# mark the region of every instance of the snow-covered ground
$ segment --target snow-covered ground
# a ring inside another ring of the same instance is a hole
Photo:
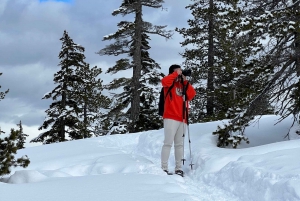
[[[0,183],[0,194],[1,200],[10,201],[251,201],[295,201],[300,200],[300,141],[295,134],[292,140],[283,139],[291,125],[292,120],[288,119],[274,126],[278,117],[272,116],[264,116],[259,123],[247,129],[246,133],[250,140],[250,144],[243,143],[238,149],[216,148],[216,136],[211,135],[221,121],[215,122],[194,124],[189,126],[191,143],[192,157],[194,165],[193,171],[189,166],[191,158],[186,134],[185,153],[186,163],[184,167],[185,177],[183,178],[177,175],[168,176],[160,168],[160,153],[163,140],[163,129],[127,135],[115,135],[26,148],[18,152],[18,156],[27,155],[32,163],[25,169],[20,168],[12,169],[11,175],[3,177]],[[174,169],[173,147],[170,159],[170,170]]]

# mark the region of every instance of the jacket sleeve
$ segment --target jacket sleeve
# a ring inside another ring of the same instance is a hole
[[[173,73],[164,77],[161,82],[162,82],[162,86],[165,87],[170,87],[174,81],[178,76],[178,73],[177,72],[173,72]]]
[[[196,93],[195,89],[194,88],[191,84],[186,81],[184,82],[187,82],[183,84],[188,84],[186,91],[187,99],[189,101],[190,101],[195,97]]]

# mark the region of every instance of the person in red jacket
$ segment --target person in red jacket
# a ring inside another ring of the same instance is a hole
[[[191,101],[194,97],[196,93],[192,85],[187,81],[185,76],[182,73],[182,68],[178,65],[175,64],[170,66],[169,71],[169,75],[165,76],[161,81],[164,89],[165,99],[164,111],[163,115],[164,123],[164,143],[162,147],[161,154],[161,167],[165,172],[169,174],[168,167],[168,162],[171,148],[174,142],[175,158],[175,173],[183,176],[182,166],[183,152],[183,148],[184,140],[183,135],[186,129],[187,123],[187,115],[183,113],[184,97],[186,102],[185,108],[188,110],[188,101]],[[170,91],[167,95],[168,89],[172,86]],[[185,96],[183,96],[183,91],[186,91]]]

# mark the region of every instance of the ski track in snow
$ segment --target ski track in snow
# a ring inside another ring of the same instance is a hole
[[[60,154],[64,160],[62,163],[57,157],[58,153],[54,153],[52,157],[46,160],[41,156],[35,155],[32,159],[36,162],[28,169],[21,169],[17,171],[9,178],[8,183],[12,183],[16,184],[41,182],[47,180],[51,180],[54,178],[67,178],[98,175],[126,174],[124,175],[136,174],[151,175],[160,177],[163,182],[167,183],[163,190],[170,194],[177,190],[181,194],[185,195],[185,201],[239,201],[239,199],[221,188],[217,188],[208,184],[198,176],[193,174],[197,168],[202,168],[195,163],[195,170],[190,169],[188,156],[186,163],[183,167],[185,174],[185,178],[178,175],[167,175],[160,169],[160,153],[163,139],[160,133],[158,134],[155,130],[143,133],[124,136],[125,135],[118,135],[101,138],[92,138],[83,140],[79,140],[77,144],[84,143],[89,145],[69,153]],[[172,146],[170,157],[169,170],[174,169],[174,150]],[[62,142],[48,146],[42,146],[43,149],[51,148],[49,151],[53,150],[53,146],[63,146]],[[72,141],[64,143],[67,151],[69,146],[78,141]],[[146,182],[151,184],[151,180]],[[77,153],[78,151],[78,156],[74,157]],[[126,138],[133,138],[129,139],[123,140]]]
[[[185,158],[187,162],[182,166],[186,176],[182,177],[177,175],[169,175],[169,177],[173,177],[175,182],[188,194],[190,195],[192,200],[199,201],[240,201],[239,197],[236,197],[224,189],[218,188],[211,186],[204,181],[196,179],[193,174],[195,170],[191,170],[189,160],[190,156],[186,154],[190,152],[188,148],[185,143]],[[160,167],[160,149],[162,145],[162,137],[157,132],[153,131],[149,131],[144,133],[139,136],[139,143],[133,145],[132,148],[125,148],[121,146],[115,146],[127,154],[130,154],[134,157],[142,157],[152,162],[154,166],[149,173],[154,174],[165,174]],[[174,169],[174,151],[174,147],[172,147],[170,156],[169,161],[169,170],[173,173],[172,168]],[[139,145],[143,145],[140,148]],[[135,151],[128,151],[133,150]]]

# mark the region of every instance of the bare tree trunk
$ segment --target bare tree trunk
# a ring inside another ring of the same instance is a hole
[[[295,55],[294,53],[296,68],[297,75],[299,78],[300,74],[300,33],[295,30],[294,35],[295,33]],[[299,1],[297,0],[293,0],[294,5],[297,1],[298,3],[298,4],[294,6],[294,10],[299,9]],[[300,20],[299,17],[295,17],[295,21],[299,23]],[[293,13],[297,13],[296,11]]]
[[[65,141],[65,124],[64,117],[62,117],[62,119],[60,121],[60,125],[59,130],[60,128],[59,135],[59,141]],[[67,87],[65,83],[63,85],[62,99],[61,102],[61,108],[65,108],[66,106],[66,93]]]
[[[142,66],[141,49],[142,43],[141,45],[142,37],[142,5],[140,0],[137,0],[135,4],[136,9],[135,26],[135,42],[133,60],[134,65],[133,68],[132,92],[131,107],[130,120],[131,120],[129,128],[129,132],[134,132],[134,126],[138,120],[140,108],[140,89],[139,91],[140,85],[141,72]]]
[[[213,22],[214,24],[213,13],[213,0],[210,0],[210,8],[209,21],[208,30],[209,28],[208,39],[208,69],[207,88],[207,106],[206,104],[207,111],[207,115],[209,116],[213,115],[214,105],[214,96],[213,98],[214,90],[214,68],[213,70],[214,62],[214,43],[213,39],[214,37],[214,29]]]
[[[88,134],[87,132],[88,128],[87,130],[88,125],[88,121],[87,108],[87,103],[85,99],[83,107],[83,123],[84,129],[83,127],[84,132],[83,134],[83,138],[88,138]],[[85,98],[87,96],[86,89],[84,89]]]

